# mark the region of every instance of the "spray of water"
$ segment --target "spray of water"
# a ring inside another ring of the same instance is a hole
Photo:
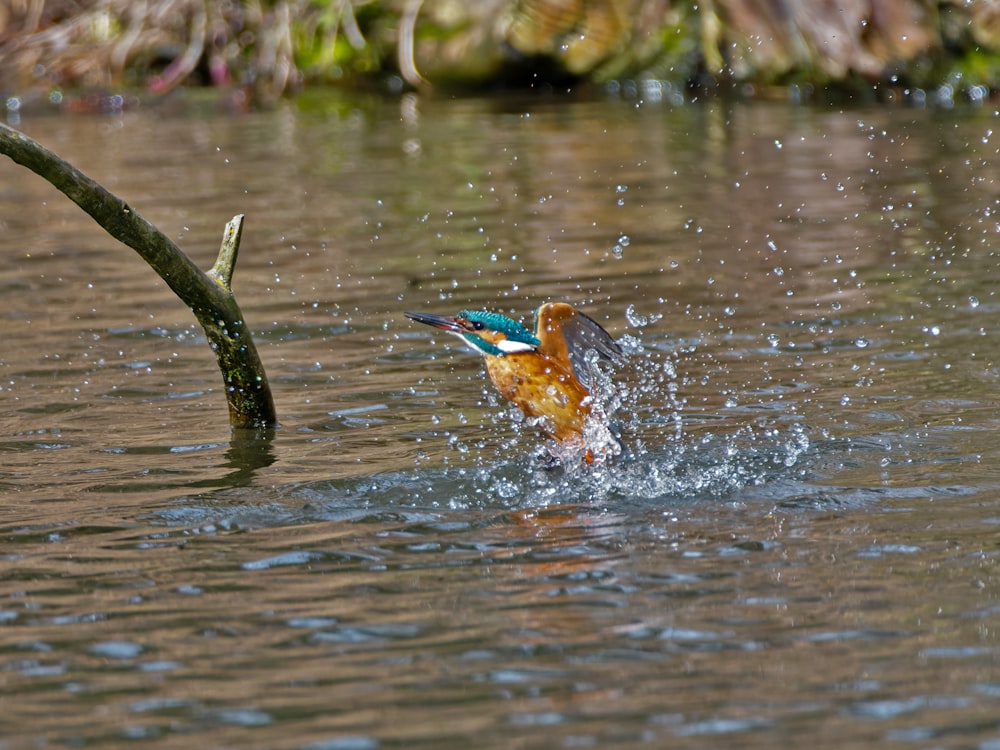
[[[642,501],[680,501],[705,497],[722,499],[746,487],[757,486],[794,471],[811,448],[807,430],[800,424],[770,426],[758,419],[752,424],[740,424],[708,430],[686,430],[685,405],[677,375],[678,358],[693,353],[691,347],[647,348],[635,336],[625,335],[618,341],[628,356],[628,365],[617,373],[599,365],[595,356],[589,360],[592,370],[592,414],[581,442],[561,445],[541,442],[530,421],[514,416],[514,431],[490,449],[488,441],[474,450],[457,438],[451,443],[463,460],[450,462],[433,481],[433,494],[452,507],[489,504],[507,507],[533,507],[567,503],[603,503],[611,500]],[[430,499],[405,480],[406,492],[417,502]],[[500,421],[509,429],[511,412],[500,411]]]

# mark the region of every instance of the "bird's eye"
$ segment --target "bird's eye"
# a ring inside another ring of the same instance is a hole
[[[482,330],[486,327],[482,322],[474,321],[470,321],[471,325],[474,330]]]

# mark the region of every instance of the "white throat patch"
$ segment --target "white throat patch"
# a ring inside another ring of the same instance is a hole
[[[502,351],[507,354],[534,351],[536,347],[527,343],[514,341],[507,339],[496,342],[496,346]]]

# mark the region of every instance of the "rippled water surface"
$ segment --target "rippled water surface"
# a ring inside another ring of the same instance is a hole
[[[237,117],[174,106],[99,117],[25,117],[18,125],[131,203],[208,269],[228,219],[248,215],[234,286],[269,373],[282,424],[272,437],[230,435],[221,378],[194,318],[133,252],[109,238],[52,187],[4,158],[0,162],[0,494],[0,748],[87,747],[370,749],[380,748],[785,747],[1000,748],[1000,473],[998,333],[1000,329],[997,115],[992,110],[810,109],[768,104],[651,104],[629,101],[373,99],[310,95],[271,112]],[[487,307],[524,319],[544,300],[570,301],[606,326],[631,355],[614,379],[626,457],[612,465],[550,467],[542,439],[492,393],[477,355],[401,314]]]

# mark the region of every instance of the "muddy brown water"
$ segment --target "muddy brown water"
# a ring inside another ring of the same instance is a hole
[[[784,747],[1000,748],[1000,473],[997,261],[1000,215],[997,113],[990,109],[814,109],[773,104],[684,104],[611,101],[391,99],[311,94],[271,112],[232,117],[204,108],[139,110],[94,117],[24,116],[17,125],[126,199],[208,268],[228,219],[248,215],[234,286],[269,372],[282,424],[270,441],[229,434],[220,375],[194,319],[147,267],[47,184],[6,160],[0,164],[0,497],[0,747],[280,748],[350,750],[383,748]],[[493,395],[477,355],[401,314],[486,306],[525,320],[544,300],[570,301],[607,326],[631,354],[616,378],[626,459],[610,467],[549,469],[537,454],[544,441]]]

